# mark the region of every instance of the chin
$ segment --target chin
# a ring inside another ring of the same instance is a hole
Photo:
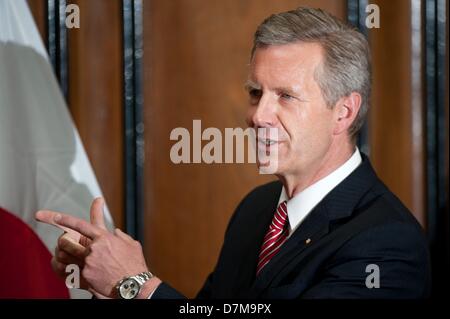
[[[258,169],[260,174],[272,174],[277,175],[282,174],[282,173],[278,164],[279,164],[278,161],[274,160],[276,161],[271,161],[263,163],[259,162],[257,164]]]

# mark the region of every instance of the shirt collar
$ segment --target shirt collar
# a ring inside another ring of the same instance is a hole
[[[288,216],[290,227],[290,235],[295,230],[309,213],[326,195],[340,183],[358,167],[362,161],[361,155],[357,147],[353,154],[346,162],[331,173],[308,187],[290,199],[288,198],[284,185],[280,195],[279,204],[284,201],[287,201]]]

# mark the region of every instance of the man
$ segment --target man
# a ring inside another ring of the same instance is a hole
[[[360,33],[322,10],[300,8],[293,11],[273,15],[264,21],[256,30],[247,87],[250,101],[248,116],[248,126],[260,129],[277,129],[278,136],[275,141],[262,134],[258,135],[258,149],[264,151],[278,150],[277,175],[279,181],[260,186],[247,195],[237,208],[229,224],[217,265],[198,294],[198,298],[420,298],[429,296],[430,268],[427,244],[421,228],[409,211],[378,179],[366,156],[355,147],[355,140],[369,106],[370,86],[370,60],[368,43]],[[91,224],[66,215],[52,212],[38,212],[37,218],[69,228],[67,233],[60,238],[53,263],[54,269],[64,277],[65,264],[76,263],[83,267],[82,275],[86,286],[99,297],[146,298],[178,298],[183,296],[148,271],[140,245],[121,231],[107,232],[102,220],[102,199],[96,199],[91,210]]]

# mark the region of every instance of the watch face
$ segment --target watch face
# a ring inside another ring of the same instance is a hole
[[[136,280],[132,278],[129,278],[119,285],[119,293],[122,299],[131,299],[135,298],[138,294],[140,289],[140,285],[139,284]]]

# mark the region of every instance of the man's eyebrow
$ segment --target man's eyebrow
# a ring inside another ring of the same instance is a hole
[[[290,87],[276,87],[274,90],[278,92],[284,92],[289,94],[298,95],[300,94],[300,91],[295,89],[296,88]]]
[[[304,93],[299,89],[301,88],[287,87],[278,87],[274,89],[277,92],[281,92],[285,94],[287,94],[295,98],[300,101],[305,102],[309,102],[309,99],[305,99]]]
[[[299,89],[295,89],[294,87],[277,87],[273,89],[273,90],[277,92],[283,92],[283,93],[291,95],[297,98],[298,100],[307,102],[309,100],[303,99],[303,95]],[[250,80],[247,80],[244,86],[247,91],[249,92],[252,90],[261,90],[261,85]]]
[[[258,84],[250,80],[247,80],[244,86],[247,91],[249,91],[253,89],[259,89],[257,90],[261,89],[261,86]]]

